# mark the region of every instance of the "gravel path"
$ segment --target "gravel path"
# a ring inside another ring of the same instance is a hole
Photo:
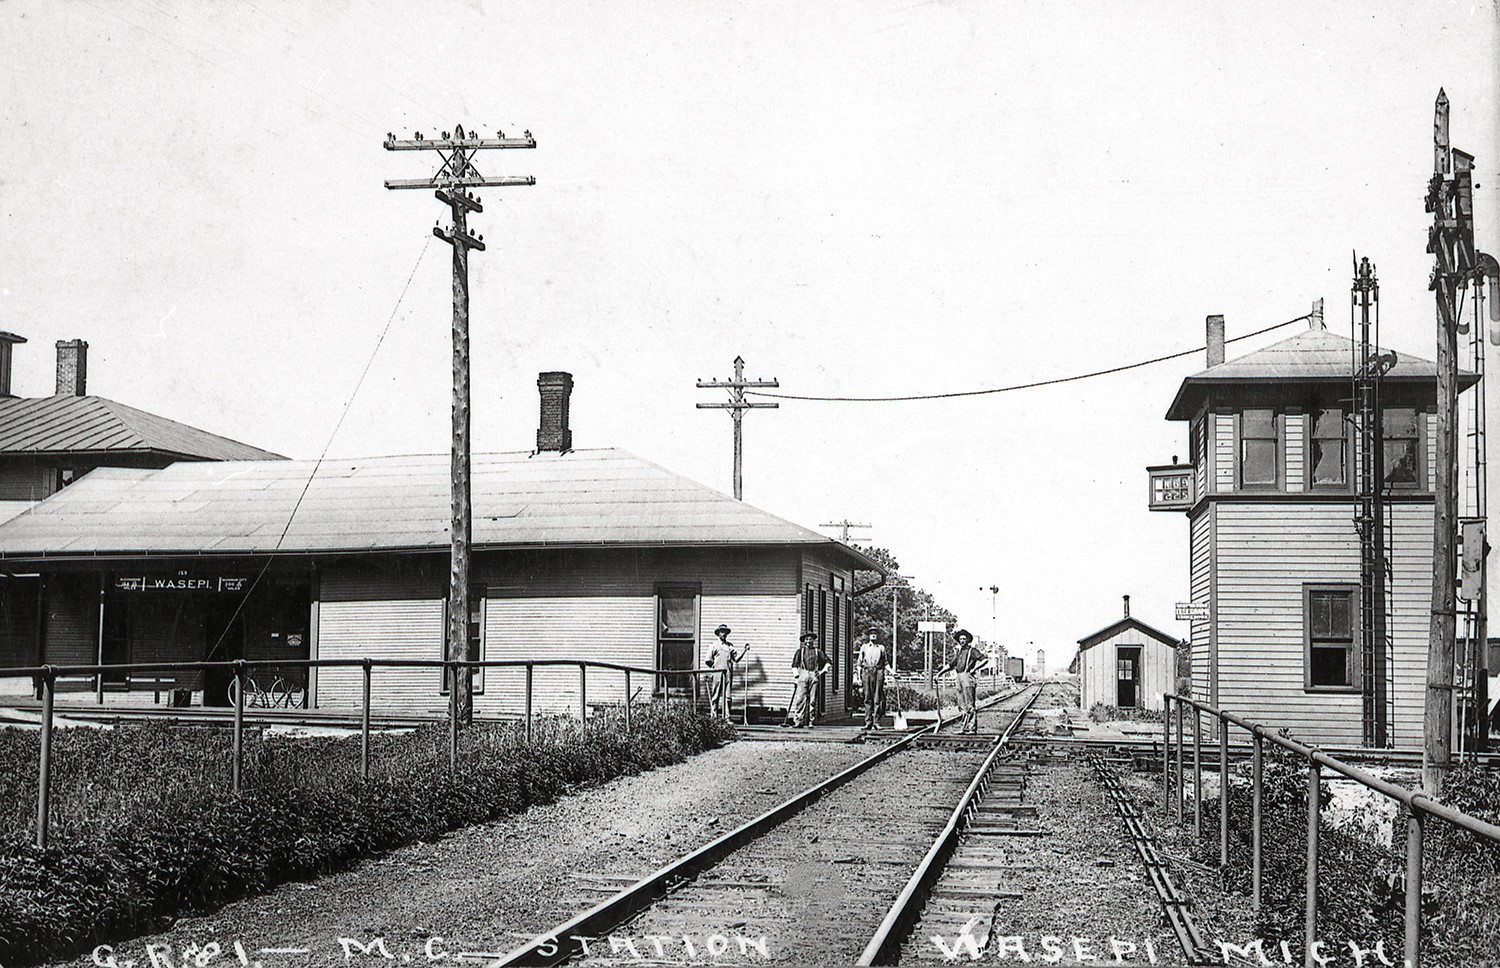
[[[236,902],[209,916],[183,919],[167,932],[114,944],[118,968],[182,968],[184,952],[195,956],[213,942],[222,953],[207,964],[241,966],[237,941],[249,962],[275,968],[348,963],[374,965],[386,962],[379,948],[347,960],[341,937],[369,946],[379,937],[394,961],[429,964],[429,956],[469,951],[502,951],[599,902],[623,886],[752,818],[798,790],[873,753],[871,746],[823,743],[737,742],[673,766],[618,780],[495,823],[462,829],[435,843],[414,845],[311,882],[286,884],[266,894]],[[163,946],[155,966],[147,945]],[[68,964],[93,965],[88,955]],[[301,953],[261,950],[266,949],[307,949]]]

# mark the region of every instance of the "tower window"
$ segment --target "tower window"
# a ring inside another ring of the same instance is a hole
[[[1277,424],[1275,411],[1268,409],[1247,409],[1242,412],[1240,424],[1240,480],[1242,485],[1274,485],[1277,481],[1278,447]]]
[[[1357,587],[1349,585],[1306,585],[1304,590],[1305,666],[1305,684],[1308,689],[1353,690],[1358,684],[1357,650],[1355,640],[1357,608]]]
[[[1409,488],[1418,486],[1418,456],[1419,422],[1414,408],[1388,408],[1383,411],[1382,479],[1387,487],[1404,487]]]
[[[1319,409],[1314,412],[1312,442],[1312,483],[1316,485],[1341,485],[1347,482],[1348,438],[1343,411],[1339,409]]]

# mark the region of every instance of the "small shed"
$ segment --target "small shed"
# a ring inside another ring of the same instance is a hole
[[[1173,690],[1178,650],[1182,641],[1130,616],[1130,595],[1123,597],[1123,618],[1078,641],[1079,649],[1075,662],[1079,679],[1081,708],[1086,711],[1098,704],[1123,708],[1163,709],[1163,695]]]

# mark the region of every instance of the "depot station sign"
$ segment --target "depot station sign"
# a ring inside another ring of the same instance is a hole
[[[112,587],[117,592],[218,593],[244,593],[251,583],[247,576],[193,576],[179,574],[155,576],[120,576],[115,578]]]

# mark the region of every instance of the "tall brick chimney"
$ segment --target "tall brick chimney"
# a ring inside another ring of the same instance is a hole
[[[572,449],[572,438],[569,423],[569,410],[573,379],[570,373],[558,371],[540,373],[537,381],[540,395],[540,420],[537,435],[537,452],[565,452]]]
[[[1225,323],[1223,315],[1208,315],[1206,319],[1207,341],[1207,367],[1212,367],[1222,364],[1225,360]]]
[[[80,339],[56,341],[57,362],[56,367],[56,384],[55,395],[82,396],[86,395],[87,356],[88,343]]]
[[[25,338],[18,335],[6,332],[0,332],[0,397],[7,397],[14,396],[11,389],[12,379],[12,348],[14,344],[28,342]]]
[[[1123,595],[1123,608],[1124,618],[1130,618],[1130,595]]]

